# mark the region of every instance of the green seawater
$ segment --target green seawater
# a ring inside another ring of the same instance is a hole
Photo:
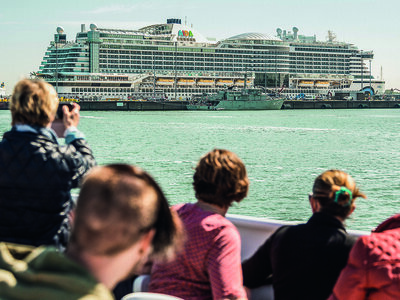
[[[371,110],[354,109],[350,110],[295,110],[261,111],[210,111],[134,112],[81,112],[80,129],[85,133],[99,165],[122,162],[138,165],[153,175],[162,187],[171,204],[195,201],[191,183],[195,165],[201,156],[214,148],[225,148],[237,153],[246,165],[251,184],[248,197],[230,209],[231,213],[289,221],[305,222],[312,214],[307,200],[315,177],[324,171],[333,168],[341,169],[352,175],[368,199],[357,199],[357,208],[347,223],[348,228],[369,231],[385,219],[400,211],[400,110]],[[10,128],[10,112],[0,110],[0,134]]]

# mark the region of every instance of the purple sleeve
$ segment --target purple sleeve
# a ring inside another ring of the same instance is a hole
[[[211,249],[207,256],[207,268],[210,280],[213,297],[213,299],[247,299],[245,291],[243,287],[241,263],[240,250],[241,252],[241,245],[240,236],[237,230],[233,226],[228,226],[222,228],[218,235],[214,239]]]

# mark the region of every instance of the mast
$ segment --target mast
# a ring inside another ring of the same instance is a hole
[[[153,100],[157,99],[156,98],[156,76],[155,72],[154,59],[154,51],[152,51],[152,58],[153,74]]]
[[[177,99],[177,68],[176,63],[177,59],[176,55],[177,57],[177,41],[175,41],[175,45],[174,60],[174,70],[175,68],[174,77],[174,96],[176,101]]]
[[[247,69],[245,69],[244,80],[244,89],[246,89],[247,85]]]

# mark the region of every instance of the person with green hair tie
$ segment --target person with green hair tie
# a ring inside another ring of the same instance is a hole
[[[355,209],[355,199],[359,197],[365,198],[364,194],[360,192],[353,178],[342,170],[329,170],[324,172],[315,179],[312,192],[309,196],[309,201],[313,214],[307,223],[291,226],[283,226],[277,229],[255,253],[242,263],[244,282],[244,286],[250,289],[259,287],[272,282],[274,290],[274,300],[291,299],[327,299],[330,294],[341,271],[346,265],[349,253],[357,239],[347,234],[343,223]]]

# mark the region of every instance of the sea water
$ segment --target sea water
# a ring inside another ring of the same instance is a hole
[[[192,185],[192,178],[196,164],[201,156],[214,148],[224,148],[235,152],[245,163],[250,181],[250,190],[247,198],[230,208],[231,213],[289,221],[304,222],[310,217],[311,211],[308,200],[315,177],[326,170],[334,168],[344,170],[354,177],[360,189],[369,198],[356,200],[357,209],[346,223],[349,229],[370,230],[388,217],[400,211],[400,110],[392,109],[384,110],[354,109],[350,110],[289,110],[267,111],[220,111],[92,112],[81,112],[81,122],[79,127],[85,134],[99,164],[126,163],[137,165],[149,172],[160,184],[171,204],[195,201]],[[0,111],[0,134],[10,128],[10,111]]]

